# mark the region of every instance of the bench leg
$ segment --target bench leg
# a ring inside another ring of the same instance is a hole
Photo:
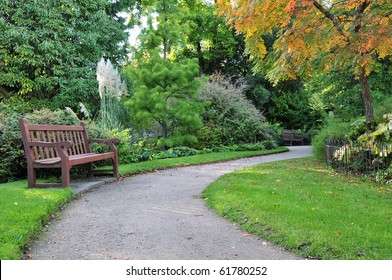
[[[92,163],[88,163],[87,165],[88,171],[88,175],[87,173],[89,179],[90,178],[93,176],[93,164]]]
[[[36,183],[36,168],[35,170],[32,166],[28,166],[28,188],[34,188]]]
[[[115,177],[119,178],[118,163],[118,157],[114,157],[116,158],[113,158],[113,173],[114,177]]]
[[[61,183],[62,187],[69,187],[70,185],[70,170],[71,169],[67,168],[62,167],[61,169],[61,173],[62,181]]]

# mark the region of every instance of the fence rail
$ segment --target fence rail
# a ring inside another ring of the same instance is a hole
[[[392,145],[384,144],[372,145],[356,141],[325,141],[325,161],[336,170],[347,174],[359,176],[366,176],[375,181],[382,183],[392,183]]]

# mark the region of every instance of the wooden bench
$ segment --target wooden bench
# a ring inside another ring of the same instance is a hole
[[[301,143],[303,146],[305,137],[296,133],[295,131],[289,130],[283,130],[282,133],[283,145],[288,145],[292,146],[294,142]]]
[[[86,126],[83,122],[78,126],[58,125],[46,125],[28,124],[24,118],[19,121],[25,153],[27,159],[28,183],[28,188],[37,187],[47,187],[60,186],[65,187],[70,186],[70,170],[72,166],[83,164],[88,164],[88,172],[89,178],[94,173],[110,172],[116,177],[118,177],[118,153],[114,143],[119,143],[119,138],[109,139],[99,139],[89,138]],[[36,184],[36,170],[40,168],[61,168],[61,183],[54,183]],[[111,159],[113,164],[113,169],[105,170],[93,170],[92,163],[97,161]],[[91,143],[106,143],[109,147],[111,152],[101,153],[92,153]]]

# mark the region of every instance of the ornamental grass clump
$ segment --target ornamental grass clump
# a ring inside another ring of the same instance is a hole
[[[99,85],[99,94],[101,101],[100,111],[99,115],[98,124],[100,126],[105,130],[119,129],[121,126],[121,117],[122,109],[121,96],[127,95],[127,88],[125,82],[121,81],[121,78],[119,72],[113,66],[110,61],[103,58],[102,57],[97,66],[97,78]]]

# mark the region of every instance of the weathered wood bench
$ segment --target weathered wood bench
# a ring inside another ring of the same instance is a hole
[[[60,186],[65,187],[70,186],[70,170],[72,166],[83,164],[88,164],[88,173],[89,177],[95,173],[110,172],[116,177],[118,177],[118,153],[114,143],[121,141],[117,138],[109,139],[99,139],[89,138],[86,126],[83,122],[78,126],[58,125],[48,125],[28,124],[25,119],[19,119],[20,126],[25,153],[27,159],[28,183],[28,188],[37,187],[47,187]],[[54,183],[36,184],[36,170],[41,168],[61,168],[61,183]],[[93,170],[92,163],[97,161],[111,159],[113,164],[113,170]],[[101,153],[92,153],[91,143],[106,143],[109,147],[111,152]]]
[[[295,142],[297,143],[301,143],[303,146],[305,137],[301,136],[303,135],[298,134],[294,131],[290,130],[283,130],[282,133],[283,145],[288,145],[292,146]]]

